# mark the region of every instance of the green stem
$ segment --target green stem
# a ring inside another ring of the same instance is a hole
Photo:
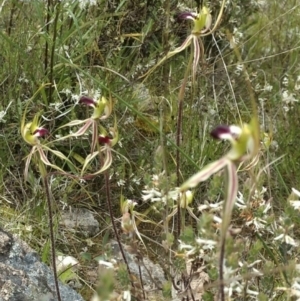
[[[177,123],[176,144],[177,147],[176,152],[176,169],[177,185],[179,188],[180,184],[180,147],[182,139],[182,123],[183,105],[183,101],[185,93],[186,86],[191,69],[193,59],[193,55],[194,53],[192,48],[187,68],[186,69],[183,81],[179,91],[178,100],[178,112]],[[181,228],[181,219],[180,202],[178,199],[177,208],[177,234],[178,238],[180,236]]]
[[[52,43],[51,53],[50,62],[50,68],[49,81],[51,85],[50,84],[49,90],[49,94],[48,103],[50,103],[52,102],[52,98],[54,82],[54,76],[53,72],[54,66],[54,60],[56,43],[57,35],[57,30],[58,20],[60,13],[60,1],[58,1],[56,7],[56,13],[54,21],[54,25]]]

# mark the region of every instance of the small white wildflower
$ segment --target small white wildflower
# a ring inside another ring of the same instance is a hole
[[[252,290],[248,289],[247,288],[247,292],[246,290],[247,294],[257,296],[259,295],[259,292],[257,291]]]
[[[300,210],[300,200],[291,200],[289,201],[292,207],[296,210]],[[298,189],[292,188],[292,195],[294,194],[296,196],[300,198],[300,191],[296,190]]]
[[[86,184],[86,180],[84,179],[80,179],[79,182],[81,184]]]
[[[72,94],[71,93],[71,98],[77,105],[79,101],[79,99],[82,97],[80,95]]]
[[[106,261],[102,260],[98,260],[99,265],[100,265],[107,268],[111,269],[115,268],[114,267],[113,263]]]
[[[140,185],[141,179],[142,178],[133,178],[132,181],[134,183],[137,185]]]
[[[215,215],[213,217],[213,221],[219,224],[223,223],[222,222],[222,219],[219,217]]]
[[[50,105],[52,108],[53,106],[56,111],[58,111],[63,104],[64,103],[58,102],[53,102],[55,103],[50,103]]]
[[[121,300],[127,301],[131,301],[131,293],[128,289],[127,291],[124,291],[123,294],[123,299]]]
[[[12,103],[12,101],[10,101],[10,102],[4,111],[0,111],[0,122],[5,123],[6,121],[4,118],[7,113],[7,111]]]
[[[97,2],[96,0],[80,0],[79,2],[79,6],[81,10],[87,8],[91,7],[89,6],[94,6],[98,3]]]
[[[71,94],[71,90],[67,88],[66,88],[61,91],[61,92],[67,95],[70,95]]]
[[[286,75],[283,79],[282,83],[284,86],[288,86],[289,81]]]
[[[295,247],[299,245],[293,238],[285,234],[282,234],[278,235],[278,236],[274,238],[274,240],[279,241],[285,242],[285,243]]]
[[[284,113],[285,112],[287,112],[291,109],[287,106],[283,106]]]
[[[209,212],[217,212],[221,210],[222,210],[223,206],[222,208],[223,201],[222,201],[218,203],[209,203],[206,201],[205,200],[205,204],[198,206],[198,210],[201,212],[205,210],[209,209]]]
[[[195,254],[196,250],[196,248],[194,246],[183,243],[181,240],[177,240],[179,241],[179,250],[187,250],[189,251],[185,252],[185,256],[189,257],[190,256],[194,254]]]
[[[264,91],[271,92],[273,90],[273,86],[268,83],[266,83],[264,87]]]
[[[149,200],[154,201],[154,199],[156,200],[160,200],[161,198],[161,193],[155,189],[151,189],[149,190],[144,190],[142,191],[144,195],[142,197],[143,200],[145,201]]]
[[[247,222],[246,221],[246,226],[254,225],[253,226],[255,227],[255,231],[257,232],[261,231],[259,230],[261,229],[265,230],[266,222],[265,220],[258,218],[257,219],[256,217],[251,220]]]
[[[285,90],[283,90],[282,93],[282,100],[285,104],[290,105],[288,104],[292,104],[294,103],[299,101],[295,98],[293,93],[289,93],[289,91]]]
[[[120,188],[120,186],[124,186],[125,185],[125,181],[123,179],[119,179],[121,180],[117,181],[117,184]]]
[[[238,190],[238,194],[236,200],[236,206],[241,209],[243,209],[247,208],[247,205],[245,203],[243,194],[239,191]]]
[[[300,278],[296,278],[293,283],[292,285],[293,295],[296,296],[300,297]]]
[[[124,125],[130,124],[134,123],[134,118],[135,117],[131,116],[129,117],[124,121]]]
[[[118,145],[121,149],[123,146],[122,139],[124,138],[122,138],[118,140]]]
[[[253,196],[254,199],[258,199],[263,198],[264,195],[267,190],[267,188],[263,186],[261,190],[259,192],[256,188]]]
[[[300,197],[300,191],[299,191],[294,188],[292,188],[292,192],[297,196]]]
[[[299,89],[300,91],[300,76],[298,76],[294,87],[294,90],[298,91]]]
[[[205,250],[213,250],[215,247],[217,243],[216,241],[206,239],[198,238],[197,237],[196,241],[199,245],[203,245],[202,249]]]
[[[190,250],[194,248],[194,246],[183,243],[181,240],[178,240],[179,244],[179,250],[186,250],[186,249]]]
[[[234,271],[231,267],[227,267],[225,263],[224,264],[223,268],[224,274],[224,281],[226,284],[224,290],[228,295],[228,297],[232,297],[233,293],[237,293],[239,294],[243,291],[243,287],[241,283],[237,280],[233,278],[237,274],[237,270],[235,269]]]
[[[297,201],[290,201],[291,206],[296,210],[300,210],[300,201],[299,200]]]
[[[285,242],[290,245],[296,247],[300,244],[297,242],[291,237],[287,235],[285,237]]]

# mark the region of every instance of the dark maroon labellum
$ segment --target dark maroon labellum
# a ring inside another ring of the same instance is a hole
[[[79,101],[79,103],[80,103],[90,106],[94,106],[96,105],[96,101],[95,100],[91,98],[86,96],[82,96]]]
[[[110,138],[107,136],[99,136],[98,140],[100,145],[109,144],[110,142]]]
[[[226,125],[220,125],[215,128],[215,129],[210,132],[212,133],[210,133],[212,137],[216,139],[220,139],[220,135],[221,136],[224,134],[230,134],[230,128]]]
[[[185,20],[190,17],[193,18],[195,18],[194,14],[190,12],[183,12],[179,14],[178,14],[177,18],[180,20]]]
[[[40,137],[43,137],[49,134],[49,131],[48,130],[44,128],[40,128],[40,129],[35,130],[33,134],[34,135],[39,134],[36,136]]]

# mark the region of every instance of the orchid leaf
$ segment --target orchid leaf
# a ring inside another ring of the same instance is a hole
[[[77,153],[72,153],[72,157],[78,162],[82,165],[84,164],[85,160],[85,158],[84,158]]]

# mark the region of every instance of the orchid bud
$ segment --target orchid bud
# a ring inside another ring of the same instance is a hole
[[[133,223],[131,219],[131,216],[129,212],[125,212],[122,217],[121,222],[121,227],[124,232],[125,233],[127,234],[133,232],[134,230]]]
[[[188,191],[185,191],[181,193],[180,194],[180,207],[186,209],[188,206],[193,200],[193,194],[190,190],[186,190]]]

